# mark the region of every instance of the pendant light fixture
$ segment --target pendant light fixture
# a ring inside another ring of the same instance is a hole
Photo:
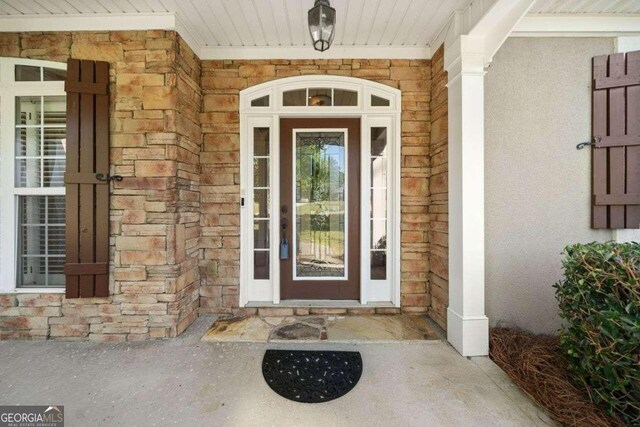
[[[336,13],[335,9],[330,6],[329,0],[315,0],[314,7],[308,11],[308,25],[313,44],[315,50],[322,52],[328,50],[332,43],[335,35],[335,23]]]

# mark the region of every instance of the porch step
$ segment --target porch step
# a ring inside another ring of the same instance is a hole
[[[437,327],[424,316],[413,316],[403,314],[399,315],[343,316],[322,315],[310,316],[256,316],[221,318],[215,321],[201,340],[212,342],[338,342],[342,343],[359,342],[384,342],[440,340],[442,336]]]

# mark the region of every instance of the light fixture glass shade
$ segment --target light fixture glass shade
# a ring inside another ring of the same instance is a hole
[[[308,23],[314,49],[322,52],[330,48],[335,35],[335,21],[336,13],[334,8],[330,7],[330,4],[328,0],[315,0],[315,4],[313,8],[308,11]]]

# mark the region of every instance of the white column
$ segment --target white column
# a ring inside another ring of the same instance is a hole
[[[629,52],[637,50],[640,50],[640,36],[620,36],[615,39],[615,44],[616,52]],[[637,229],[622,229],[614,230],[614,237],[616,241],[620,243],[625,242],[640,242],[640,229],[636,228]]]
[[[633,51],[640,50],[640,36],[620,36],[615,38],[615,48],[616,52],[629,52]]]
[[[449,237],[449,303],[447,315],[447,340],[464,356],[480,356],[488,354],[488,319],[485,315],[484,200],[484,80],[485,38],[463,35],[445,46],[445,67],[448,73],[448,142]]]

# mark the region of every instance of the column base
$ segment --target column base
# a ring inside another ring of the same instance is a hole
[[[618,229],[614,231],[614,235],[616,242],[620,243],[629,242],[640,242],[640,229]]]
[[[485,316],[472,316],[462,317],[449,308],[447,310],[447,339],[452,346],[463,356],[487,356],[489,353],[489,319]]]

